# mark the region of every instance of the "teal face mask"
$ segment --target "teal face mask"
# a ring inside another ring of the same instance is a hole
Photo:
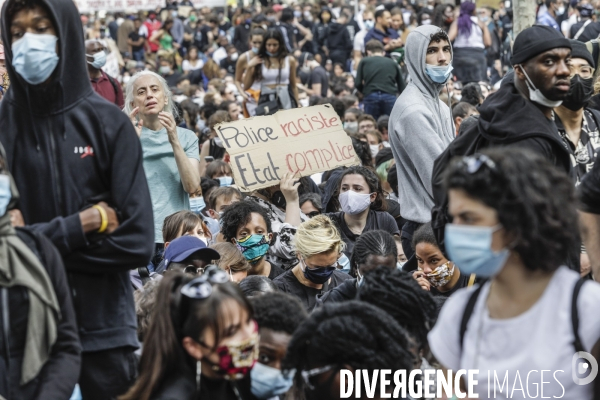
[[[452,65],[450,64],[446,66],[437,66],[426,64],[426,72],[430,79],[435,82],[441,84],[446,83],[446,82],[450,76],[453,69]]]
[[[471,226],[467,226],[452,224],[447,224],[445,230],[445,246],[450,259],[459,267],[460,271],[468,275],[475,274],[483,278],[489,278],[493,277],[499,273],[505,264],[510,254],[509,249],[504,249],[498,252],[494,252],[491,248],[493,233],[502,228],[501,225],[491,227]]]
[[[37,85],[46,81],[55,69],[60,59],[56,53],[56,44],[58,39],[55,35],[25,33],[23,37],[13,43],[11,47],[13,54],[13,65],[17,73],[27,82],[32,85]]]
[[[267,235],[254,234],[241,239],[237,240],[236,246],[237,246],[244,256],[251,264],[255,264],[263,257],[264,257],[268,250],[270,241]]]

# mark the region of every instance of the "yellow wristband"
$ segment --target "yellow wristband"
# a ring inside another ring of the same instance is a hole
[[[92,208],[94,208],[98,210],[100,214],[101,218],[101,225],[99,229],[98,228],[98,233],[102,233],[107,230],[108,224],[108,217],[106,212],[103,207],[102,207],[98,205],[93,205]]]

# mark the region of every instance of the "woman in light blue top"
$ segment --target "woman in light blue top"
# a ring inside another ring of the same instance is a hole
[[[162,253],[163,246],[161,229],[165,217],[183,209],[190,209],[189,195],[197,194],[200,189],[199,158],[198,140],[194,132],[176,126],[175,118],[176,110],[173,104],[172,95],[165,80],[156,73],[148,71],[141,71],[132,77],[126,87],[126,96],[124,112],[129,115],[140,139],[143,151],[143,164],[151,195],[154,217],[156,250],[158,254]]]

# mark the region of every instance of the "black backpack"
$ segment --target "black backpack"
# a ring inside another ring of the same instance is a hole
[[[579,319],[577,305],[577,300],[582,286],[587,279],[582,278],[577,281],[574,287],[572,295],[571,310],[571,320],[574,337],[573,345],[576,352],[585,351],[581,342],[578,330],[579,324]],[[467,329],[467,325],[472,314],[476,303],[483,287],[482,283],[470,296],[465,308],[460,325],[460,336],[459,336],[461,352],[464,344],[464,339]]]

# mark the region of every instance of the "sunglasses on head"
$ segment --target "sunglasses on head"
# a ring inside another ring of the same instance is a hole
[[[466,170],[469,174],[473,174],[479,171],[483,166],[487,166],[491,171],[496,171],[496,166],[495,162],[485,155],[481,154],[474,154],[476,155],[463,157],[461,161]]]
[[[212,294],[213,290],[212,286],[215,284],[228,282],[230,279],[229,275],[215,265],[209,265],[204,269],[202,274],[183,286],[180,291],[183,296],[189,299],[206,299]],[[189,265],[186,269],[190,267]]]

